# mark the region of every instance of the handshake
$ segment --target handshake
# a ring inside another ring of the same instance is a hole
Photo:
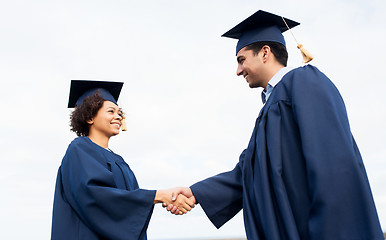
[[[165,190],[157,190],[154,201],[154,203],[162,203],[163,208],[164,207],[173,214],[178,215],[182,215],[186,213],[191,210],[195,206],[196,202],[196,200],[190,188],[186,187],[175,187],[177,188],[173,188]]]

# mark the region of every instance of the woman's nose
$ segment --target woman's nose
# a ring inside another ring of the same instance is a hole
[[[120,114],[116,114],[115,117],[115,119],[119,119],[122,120],[122,116]]]

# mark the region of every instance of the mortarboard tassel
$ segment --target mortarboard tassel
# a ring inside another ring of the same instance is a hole
[[[121,124],[121,130],[123,131],[127,131],[127,127],[126,123],[125,116],[123,116],[121,122],[122,126]]]
[[[310,62],[313,58],[313,56],[304,48],[302,44],[298,44],[297,46],[298,50],[299,48],[302,54],[304,63],[306,63]]]
[[[124,112],[123,113],[122,108],[118,109],[120,110],[122,120],[121,118],[121,131],[127,131],[127,126],[125,118],[126,119]]]
[[[299,44],[291,30],[287,24],[284,18],[282,17],[283,20],[289,31],[290,31],[296,42],[298,44],[297,47],[301,52],[301,55],[302,53],[304,63],[307,63],[311,61],[314,57],[304,48],[302,44]]]

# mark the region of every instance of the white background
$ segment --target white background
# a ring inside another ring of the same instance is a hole
[[[126,1],[122,0],[64,0],[60,1],[38,0],[0,0],[0,112],[1,153],[0,158],[0,239],[50,239],[51,215],[56,173],[67,146],[76,135],[69,130],[69,110],[67,104],[71,79],[124,81],[124,85],[119,102],[128,115],[128,131],[111,139],[110,148],[124,157],[136,174],[141,187],[149,189],[157,189],[189,185],[212,175],[233,169],[242,150],[247,146],[257,114],[262,106],[260,95],[261,89],[250,89],[244,79],[236,76],[235,40],[219,36],[259,9],[279,14],[302,24],[292,30],[298,40],[316,57],[312,63],[330,77],[340,91],[345,101],[353,133],[363,157],[383,229],[386,229],[386,127],[386,99],[385,42],[386,2],[382,0],[249,1],[203,0]],[[149,239],[191,239],[215,237],[238,237],[245,236],[241,212],[217,231],[199,206],[187,215],[177,217],[169,214],[157,204],[148,231]],[[302,65],[302,59],[291,34],[287,32],[285,36],[290,57],[288,65],[296,67]]]

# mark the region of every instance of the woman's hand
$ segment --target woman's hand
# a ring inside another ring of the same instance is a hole
[[[184,194],[183,188],[171,188],[173,189],[161,190],[157,190],[154,201],[155,205],[157,203],[163,203],[163,206],[173,206],[174,211],[170,211],[176,215],[181,215],[186,213],[192,209],[195,205],[195,198],[191,196],[189,198],[182,194]]]
[[[192,202],[195,204],[197,203],[195,198],[190,188],[188,187],[177,187],[173,189],[172,200],[173,202],[170,204],[163,203],[163,207],[167,207],[167,209],[166,210],[171,212],[172,214],[179,215],[179,211],[180,212],[174,202],[177,197],[182,195],[186,197]]]

